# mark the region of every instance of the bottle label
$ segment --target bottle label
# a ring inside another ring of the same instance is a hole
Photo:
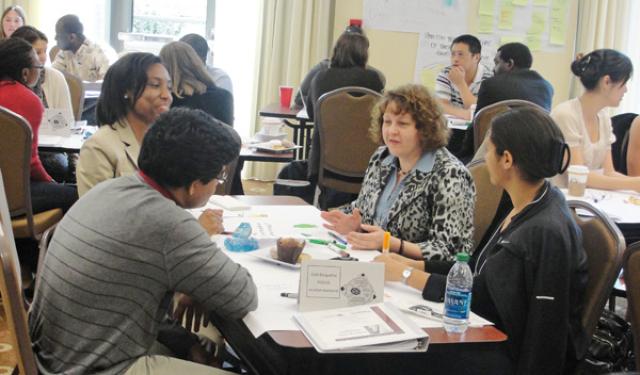
[[[444,306],[445,306],[445,316],[450,318],[459,319],[468,319],[471,301],[471,292],[466,290],[462,290],[450,288],[449,287],[446,291]]]

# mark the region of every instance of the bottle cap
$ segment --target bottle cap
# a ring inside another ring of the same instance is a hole
[[[468,262],[469,260],[469,254],[465,252],[458,252],[456,256],[456,260],[462,262]]]

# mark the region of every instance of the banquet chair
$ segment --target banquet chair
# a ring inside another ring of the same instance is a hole
[[[67,72],[63,72],[66,81],[69,88],[73,112],[74,119],[77,121],[81,120],[81,117],[83,112],[84,104],[85,89],[82,80],[78,77]]]
[[[484,141],[490,128],[492,120],[498,115],[513,109],[528,107],[532,107],[537,108],[547,113],[545,109],[535,103],[524,100],[516,99],[511,99],[498,102],[487,106],[483,108],[474,116],[472,124],[473,128],[474,153],[483,157],[484,153],[479,154],[478,149],[480,148]],[[476,156],[474,160],[478,157]]]
[[[381,95],[377,92],[366,88],[350,86],[334,90],[324,94],[318,99],[315,125],[318,129],[320,149],[320,158],[318,173],[318,187],[323,188],[329,188],[342,192],[358,194],[371,156],[379,146],[369,135],[371,120],[371,110]],[[326,209],[326,202],[320,202],[320,209]]]
[[[10,338],[13,342],[17,359],[17,365],[13,372],[28,375],[34,375],[38,374],[37,366],[32,348],[32,344],[29,333],[26,306],[22,292],[21,275],[16,246],[10,224],[11,220],[1,172],[0,175],[0,291]]]
[[[583,244],[588,260],[588,281],[584,294],[581,322],[586,334],[591,337],[595,331],[597,322],[604,308],[616,280],[622,267],[622,257],[625,246],[625,241],[621,232],[608,216],[597,208],[584,201],[568,200],[568,206],[572,209],[575,220],[582,232]]]
[[[473,237],[474,249],[476,249],[488,230],[497,212],[501,199],[503,193],[503,189],[497,187],[491,183],[488,169],[484,160],[480,159],[469,163],[467,167],[472,176],[476,191],[476,195],[474,211],[474,232]]]
[[[58,208],[35,214],[32,211],[30,188],[30,168],[32,135],[31,128],[23,117],[5,108],[0,107],[0,131],[2,135],[0,139],[0,168],[6,182],[4,186],[8,203],[8,207],[12,220],[13,233],[15,238],[29,238],[38,239],[45,230],[58,222],[62,217],[63,211]]]
[[[635,242],[626,249],[624,257],[623,265],[628,305],[628,315],[631,325],[634,341],[634,348],[636,365],[636,369],[640,369],[640,281],[640,242]]]

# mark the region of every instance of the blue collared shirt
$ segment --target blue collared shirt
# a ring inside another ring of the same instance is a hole
[[[403,189],[406,181],[408,177],[415,173],[415,170],[419,170],[424,173],[430,172],[433,168],[435,161],[435,150],[423,154],[416,164],[402,180],[398,184],[397,179],[397,172],[399,168],[399,162],[396,156],[389,155],[381,161],[382,165],[392,167],[385,186],[379,197],[376,207],[374,218],[374,225],[378,225],[383,229],[387,227],[389,216],[389,212],[391,208]]]

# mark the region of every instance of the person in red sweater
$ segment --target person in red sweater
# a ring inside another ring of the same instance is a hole
[[[36,213],[55,208],[62,208],[65,213],[78,198],[75,186],[56,183],[49,175],[43,166],[38,155],[38,133],[44,110],[43,104],[31,89],[37,82],[41,71],[44,67],[40,64],[35,51],[29,43],[21,39],[12,38],[0,41],[0,105],[24,117],[29,124],[32,130],[31,160],[30,164],[32,211]]]

